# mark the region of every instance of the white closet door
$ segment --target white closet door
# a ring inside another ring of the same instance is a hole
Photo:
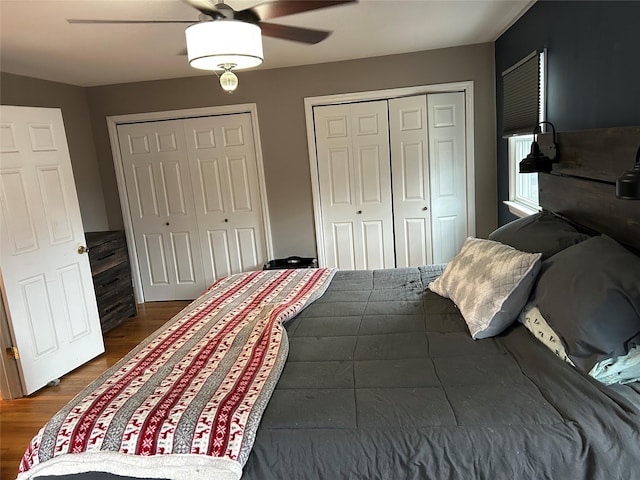
[[[184,124],[195,203],[195,209],[203,255],[205,276],[208,283],[232,273],[260,269],[267,259],[263,214],[259,185],[257,160],[250,114],[239,114],[185,119]]]
[[[182,120],[173,120],[122,125],[118,125],[118,135],[126,185],[145,301],[191,299],[196,298],[207,286],[203,270],[201,251],[191,186],[188,157]]]
[[[367,269],[390,268],[395,265],[393,245],[393,236],[387,107],[387,101],[378,101],[341,105],[323,106],[314,108],[320,192],[323,216],[326,265],[343,269]]]
[[[468,233],[467,226],[466,169],[466,148],[464,92],[428,94],[429,152],[430,162],[431,212],[433,251],[433,263],[449,262],[460,249]]]
[[[396,267],[406,267],[432,264],[431,224],[428,151],[427,138],[427,96],[420,96],[389,99],[389,108],[393,186],[393,206],[395,233]]]
[[[85,239],[61,111],[57,109],[3,106],[0,110],[0,199],[0,240],[1,282],[13,336],[19,352],[18,364],[25,395],[32,393],[49,382],[76,368],[104,351],[101,329],[88,257],[84,248]]]

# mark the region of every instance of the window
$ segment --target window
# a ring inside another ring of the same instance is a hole
[[[519,168],[519,162],[529,154],[533,134],[512,136],[508,139],[509,143],[509,200],[505,202],[511,213],[520,217],[526,216],[540,211],[538,192],[538,174],[522,174],[518,172]]]
[[[520,217],[526,216],[540,211],[538,192],[538,174],[519,174],[519,162],[529,154],[533,136],[532,132],[537,122],[544,121],[546,117],[545,107],[546,103],[545,88],[546,84],[545,51],[534,52],[515,65],[503,72],[504,96],[503,105],[504,136],[508,138],[509,172],[509,200],[504,202],[508,206],[511,213]]]

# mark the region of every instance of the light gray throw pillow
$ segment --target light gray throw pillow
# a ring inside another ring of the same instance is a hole
[[[467,324],[473,339],[487,338],[497,335],[514,322],[527,301],[541,265],[541,253],[525,253],[498,242],[468,237],[457,256],[449,262],[442,276],[428,285],[429,289],[442,296],[451,299],[458,307]]]

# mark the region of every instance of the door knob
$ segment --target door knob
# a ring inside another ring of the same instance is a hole
[[[168,226],[171,224],[168,222],[166,222],[165,225]]]
[[[426,207],[425,205],[422,209],[423,211],[427,211],[428,209],[427,205]]]
[[[79,254],[89,253],[88,252],[89,250],[90,249],[85,246],[82,245],[78,247],[77,252]]]
[[[227,223],[228,221],[227,217],[226,219],[225,217],[224,222]]]
[[[362,214],[362,210],[359,210],[355,213],[359,214]]]

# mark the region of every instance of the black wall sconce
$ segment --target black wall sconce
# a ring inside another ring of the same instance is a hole
[[[624,172],[616,181],[616,197],[621,199],[640,200],[640,148],[639,146],[636,156],[636,163],[632,169]]]
[[[550,122],[546,121],[542,121],[535,126],[533,131],[534,139],[531,145],[531,150],[528,156],[519,163],[519,173],[535,173],[540,172],[549,173],[552,169],[552,164],[559,162],[556,158],[557,154],[557,148],[556,133],[554,125]],[[544,123],[551,126],[553,137],[552,144],[544,147],[544,154],[537,140],[537,135],[542,132],[541,127]]]

